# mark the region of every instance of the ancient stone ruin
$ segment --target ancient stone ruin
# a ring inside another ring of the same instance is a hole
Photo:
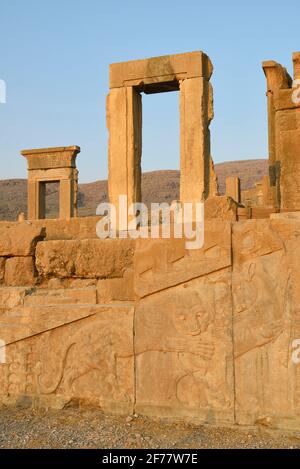
[[[75,162],[77,154],[81,151],[78,146],[68,147],[28,150],[22,151],[22,155],[27,158],[28,166],[28,220],[43,219],[46,217],[46,205],[45,207],[46,198],[45,189],[46,183],[53,183],[58,182],[60,186],[59,193],[59,218],[66,219],[77,216],[78,173]]]
[[[291,210],[295,210],[299,209],[300,201],[300,174],[299,151],[300,139],[299,135],[300,125],[299,103],[298,105],[293,98],[292,79],[285,68],[273,61],[267,61],[263,63],[263,68],[266,76],[267,84],[268,112],[269,146],[270,192],[270,197],[272,205],[276,207]],[[294,76],[294,80],[300,79],[300,53],[293,53]]]
[[[209,82],[212,72],[212,65],[207,55],[201,52],[194,52],[185,54],[114,64],[110,65],[110,91],[107,101],[107,121],[109,133],[109,193],[110,201],[118,205],[119,195],[124,194],[128,196],[128,204],[141,201],[141,166],[142,144],[142,104],[141,91],[148,94],[175,91],[180,91],[180,198],[181,202],[207,199],[212,189],[216,195],[216,187],[212,188],[215,180],[210,153],[210,138],[209,125],[213,115],[213,103],[212,88]]]
[[[22,151],[28,162],[28,214],[17,222],[0,222],[0,339],[5,345],[5,361],[0,364],[0,401],[2,405],[17,405],[59,409],[71,404],[96,406],[108,412],[164,417],[217,424],[263,425],[300,430],[300,365],[296,348],[300,343],[300,289],[298,285],[300,254],[300,154],[300,105],[292,100],[292,80],[283,67],[275,62],[263,62],[266,76],[269,126],[269,175],[251,193],[243,194],[237,177],[227,179],[225,196],[218,195],[210,149],[209,125],[213,115],[212,87],[209,83],[213,68],[209,59],[202,51],[110,65],[110,90],[107,102],[107,121],[109,133],[109,200],[118,206],[120,195],[127,195],[128,203],[141,201],[142,109],[141,93],[180,91],[181,165],[180,202],[205,202],[204,246],[195,250],[187,250],[184,238],[130,239],[99,239],[95,230],[100,216],[82,218],[76,217],[77,175],[75,159],[80,150],[78,146]],[[45,182],[60,182],[60,204],[59,219],[45,219]],[[295,78],[300,78],[299,52],[293,56]]]

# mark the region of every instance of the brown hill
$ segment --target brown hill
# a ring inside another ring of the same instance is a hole
[[[143,200],[147,205],[151,202],[170,202],[175,199],[179,199],[179,182],[180,172],[175,170],[163,170],[144,173],[142,177],[142,186]],[[226,162],[214,165],[218,176],[219,188],[221,195],[225,190],[225,180],[227,176],[240,176],[242,189],[246,189],[250,188],[266,174],[268,170],[267,160],[263,159],[250,160]],[[23,179],[0,180],[0,220],[16,220],[18,213],[22,211],[26,213],[27,207],[27,181]],[[78,203],[80,216],[86,216],[95,215],[97,205],[101,202],[106,201],[108,192],[107,181],[99,181],[91,183],[79,185],[79,198]],[[51,184],[47,189],[47,217],[52,218],[56,216],[56,209],[58,201],[58,186]]]

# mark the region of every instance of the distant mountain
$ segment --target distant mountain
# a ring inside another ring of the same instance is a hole
[[[151,202],[170,202],[175,199],[179,199],[179,184],[180,172],[176,170],[163,170],[144,173],[142,177],[142,187],[143,201],[147,204]],[[257,181],[261,180],[264,175],[268,174],[268,164],[266,159],[255,159],[254,160],[234,161],[221,163],[214,166],[218,177],[219,186],[219,190],[222,195],[225,191],[225,180],[227,176],[240,176],[242,189],[248,189],[254,186]],[[27,180],[23,179],[0,180],[0,220],[16,220],[18,213],[22,211],[26,213],[27,209]],[[107,201],[108,193],[107,180],[79,185],[78,207],[80,216],[88,216],[95,215],[96,208],[100,202]],[[47,217],[52,218],[56,217],[55,208],[58,202],[58,188],[57,184],[50,184],[47,187]]]

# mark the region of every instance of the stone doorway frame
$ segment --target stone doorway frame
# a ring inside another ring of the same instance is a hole
[[[77,216],[78,171],[76,168],[76,156],[80,151],[80,147],[76,146],[59,147],[40,149],[24,150],[20,153],[27,159],[28,169],[28,220],[46,219],[46,196],[45,189],[46,183],[59,182],[59,219],[69,219]]]
[[[213,96],[212,87],[209,81],[213,71],[213,66],[208,56],[200,51],[111,64],[109,81],[110,91],[107,98],[107,125],[109,133],[108,156],[108,163],[109,175],[108,180],[109,200],[117,209],[120,195],[127,195],[128,207],[133,203],[141,202],[141,167],[142,145],[142,102],[141,91],[147,94],[174,91],[180,91],[180,202],[203,202],[208,196],[217,194],[217,186],[210,151],[210,133],[209,126],[213,116]]]

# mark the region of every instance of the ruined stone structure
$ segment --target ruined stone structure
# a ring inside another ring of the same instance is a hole
[[[127,195],[128,206],[136,202],[141,202],[141,167],[142,145],[142,92],[149,94],[174,91],[180,91],[180,157],[181,161],[180,192],[180,202],[191,202],[204,201],[208,196],[217,194],[216,179],[210,153],[210,139],[209,124],[213,117],[213,99],[212,88],[209,82],[213,68],[210,60],[204,52],[195,52],[113,64],[110,67],[110,90],[107,100],[107,124],[109,132],[109,200],[117,206],[119,201],[119,195]]]
[[[69,219],[77,216],[78,172],[76,168],[76,157],[80,150],[79,146],[73,146],[69,147],[64,147],[28,150],[23,150],[22,155],[27,158],[28,166],[28,220],[46,219],[46,184],[52,182],[57,182],[60,184],[59,215],[59,219]]]
[[[29,405],[46,408],[61,408],[72,403],[95,405],[108,412],[128,413],[137,412],[145,415],[176,418],[212,423],[264,424],[283,428],[300,429],[300,365],[292,361],[293,341],[299,338],[299,249],[300,217],[291,215],[279,214],[270,219],[233,222],[213,219],[205,223],[205,246],[194,252],[185,250],[184,240],[78,239],[49,239],[42,229],[27,223],[0,223],[0,277],[4,283],[0,289],[1,308],[0,323],[1,337],[6,343],[7,363],[0,365],[0,403],[7,405]]]
[[[234,200],[239,204],[241,201],[241,196],[240,179],[237,177],[227,177],[226,180],[226,195],[230,197]]]
[[[127,194],[130,201],[140,200],[141,114],[141,93],[181,89],[182,161],[181,197],[183,201],[205,200],[205,220],[204,247],[188,251],[184,239],[97,239],[96,228],[99,217],[71,218],[71,210],[60,220],[42,220],[37,195],[40,190],[37,185],[53,174],[56,181],[61,170],[59,154],[69,158],[69,170],[75,170],[75,157],[79,147],[25,153],[29,162],[29,182],[33,201],[28,221],[0,222],[0,339],[6,342],[6,363],[0,364],[0,404],[50,409],[72,405],[94,405],[108,412],[127,414],[136,412],[145,415],[219,424],[263,425],[300,430],[300,353],[296,350],[300,336],[300,305],[299,273],[300,251],[300,214],[291,207],[299,208],[293,197],[294,186],[288,189],[286,176],[293,167],[295,185],[300,177],[297,161],[297,130],[298,108],[287,109],[291,88],[270,88],[269,99],[275,107],[271,130],[281,142],[270,162],[271,184],[266,177],[259,188],[261,195],[258,206],[245,207],[240,203],[237,180],[226,196],[216,196],[205,188],[214,186],[209,148],[209,121],[212,114],[209,81],[211,67],[209,59],[202,52],[112,65],[111,70],[111,89],[108,101],[110,199],[117,202],[118,194]],[[267,76],[273,69],[276,78],[281,66],[265,65]],[[75,201],[68,184],[68,207]],[[283,97],[286,108],[276,107]]]
[[[285,68],[274,61],[264,61],[263,68],[266,76],[267,84],[268,112],[269,150],[269,161],[271,194],[273,206],[277,208],[292,210],[300,210],[300,164],[299,157],[300,135],[300,103],[294,98],[295,90],[292,86],[292,79]],[[294,80],[300,79],[300,52],[293,53]]]
[[[270,210],[275,213],[281,209],[276,209],[274,206],[272,194],[272,188],[270,184],[270,180],[269,176],[264,176],[262,180],[255,183],[255,186],[249,189],[241,191],[241,198],[240,200],[242,205],[249,207],[261,208],[268,211],[266,212],[267,214]]]

